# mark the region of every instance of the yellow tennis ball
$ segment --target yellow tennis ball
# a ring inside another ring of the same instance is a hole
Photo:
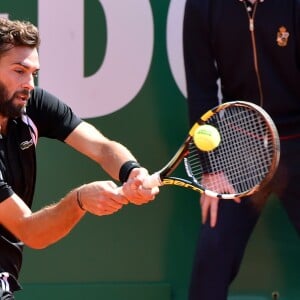
[[[206,125],[200,125],[195,132],[193,136],[193,139],[195,144],[200,150],[205,151],[211,151],[215,149],[215,148],[219,146],[221,139],[220,135],[217,129],[214,127],[210,125],[204,124]]]

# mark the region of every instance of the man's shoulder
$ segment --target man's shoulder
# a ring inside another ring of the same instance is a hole
[[[57,106],[57,102],[58,100],[52,95],[45,90],[39,87],[35,87],[31,92],[31,95],[29,99],[27,104],[26,111],[27,115],[35,119],[44,114],[47,113]]]
[[[31,92],[31,95],[28,101],[28,106],[31,107],[42,108],[40,107],[46,106],[48,107],[52,105],[57,103],[59,101],[58,98],[53,95],[45,90],[45,89],[39,87],[35,87]]]
[[[46,92],[45,90],[39,87],[35,87],[31,92],[31,95],[30,100],[33,99],[35,100],[44,96]]]

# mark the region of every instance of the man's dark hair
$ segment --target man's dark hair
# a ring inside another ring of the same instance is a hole
[[[27,21],[11,20],[4,18],[0,18],[0,57],[7,51],[14,47],[23,46],[34,48],[38,48],[40,44],[40,39],[39,32],[36,26],[31,23]]]

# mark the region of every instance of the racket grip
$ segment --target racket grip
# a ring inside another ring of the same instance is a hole
[[[155,173],[147,177],[143,182],[143,188],[148,189],[150,189],[154,187],[158,187],[163,185],[163,184],[160,177],[159,173]],[[123,186],[119,186],[117,189],[117,191],[120,195],[124,196]]]
[[[143,187],[147,189],[150,189],[154,187],[158,187],[162,185],[162,183],[159,173],[153,173],[153,174],[146,178],[143,182]]]
[[[121,195],[121,196],[125,196],[123,189],[123,186],[119,186],[117,189],[117,193]]]

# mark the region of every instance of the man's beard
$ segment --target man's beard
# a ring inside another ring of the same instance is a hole
[[[14,93],[12,97],[8,99],[8,94],[7,90],[1,81],[0,82],[0,115],[10,118],[15,118],[19,117],[26,112],[26,107],[23,105],[18,105],[14,104],[14,99],[19,95],[23,95],[27,97],[28,99],[30,92],[27,90],[22,90]]]

